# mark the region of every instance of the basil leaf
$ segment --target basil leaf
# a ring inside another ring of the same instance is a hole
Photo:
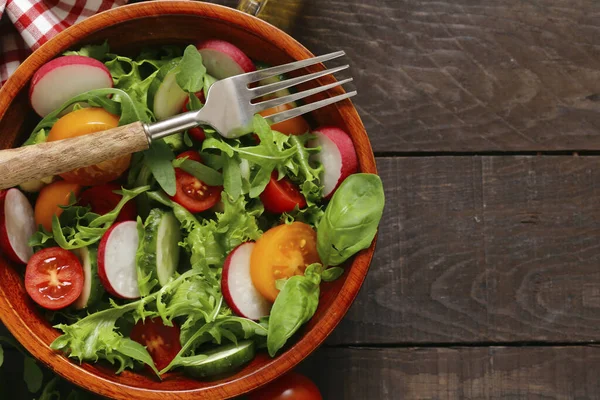
[[[206,69],[203,63],[201,55],[195,46],[190,45],[185,48],[183,56],[178,66],[179,70],[176,76],[176,81],[179,87],[186,92],[193,93],[200,91],[204,84],[204,78],[206,71]]]
[[[327,282],[331,282],[336,280],[343,275],[344,271],[344,269],[340,267],[332,267],[327,269],[323,272],[321,276],[323,281]]]
[[[28,389],[30,393],[35,393],[39,391],[42,385],[43,379],[43,374],[41,369],[33,358],[29,357],[24,357],[23,373],[23,377]]]
[[[380,177],[374,174],[359,173],[351,175],[343,181],[334,194],[324,214],[317,227],[317,248],[320,258],[324,265],[339,265],[361,250],[369,247],[375,235],[382,216],[385,201],[385,197]]]
[[[144,151],[144,160],[145,164],[150,170],[152,174],[163,190],[170,196],[174,196],[176,192],[176,185],[175,172],[171,161],[175,158],[172,150],[164,141],[160,140],[153,143],[148,150]]]
[[[223,175],[215,170],[203,164],[193,160],[186,159],[178,163],[179,168],[195,177],[199,180],[210,186],[219,186],[223,185]]]
[[[269,319],[267,341],[267,346],[270,356],[274,357],[278,351],[282,348],[290,337],[305,323],[313,316],[316,311],[318,305],[320,289],[320,264],[312,264],[306,268],[304,276],[293,276],[288,279],[278,295],[272,308]]]

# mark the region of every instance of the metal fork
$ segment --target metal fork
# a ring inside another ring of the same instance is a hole
[[[252,83],[340,57],[344,55],[343,50],[325,55],[235,76],[218,81],[212,85],[208,92],[206,103],[200,110],[187,112],[152,124],[138,122],[104,131],[69,139],[0,151],[0,189],[4,189],[29,181],[59,174],[83,167],[94,165],[139,151],[148,149],[152,141],[200,125],[209,125],[225,138],[235,138],[251,132],[253,116],[260,111],[296,101],[350,82],[352,78],[346,79],[281,97],[252,103],[266,95],[344,70],[348,65],[332,68],[269,84],[250,88]],[[286,110],[266,117],[269,123],[277,123],[315,110],[356,95],[356,90]]]
[[[202,124],[212,126],[218,133],[227,138],[239,137],[252,131],[252,121],[254,114],[264,110],[305,98],[352,81],[352,78],[285,96],[256,103],[251,101],[266,95],[310,81],[329,74],[333,74],[349,67],[345,65],[253,88],[247,87],[252,83],[312,65],[334,59],[346,55],[342,50],[329,54],[231,77],[215,82],[209,90],[205,106],[198,111],[187,112],[157,123],[146,125],[146,131],[151,139],[158,139],[176,132]],[[356,95],[356,90],[274,114],[266,118],[271,124],[283,121],[309,112]]]

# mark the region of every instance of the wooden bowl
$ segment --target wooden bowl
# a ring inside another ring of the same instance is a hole
[[[319,346],[344,316],[358,292],[367,272],[374,250],[374,242],[370,248],[357,255],[347,266],[343,277],[333,283],[324,284],[318,310],[312,319],[291,342],[284,352],[272,360],[266,353],[261,353],[249,364],[235,374],[215,381],[202,381],[191,379],[179,373],[170,374],[161,382],[149,375],[127,371],[118,376],[110,365],[85,363],[81,365],[50,349],[49,344],[60,334],[47,322],[40,309],[28,298],[23,285],[24,267],[15,265],[4,259],[0,259],[0,317],[9,330],[30,353],[51,369],[71,382],[98,394],[116,399],[142,398],[146,400],[170,399],[227,398],[245,393],[274,379],[290,370]],[[28,104],[28,84],[35,71],[45,63],[68,49],[75,49],[87,43],[99,43],[108,40],[112,50],[118,53],[136,53],[143,44],[194,43],[204,38],[214,37],[230,41],[238,46],[252,58],[272,64],[279,64],[314,56],[307,49],[282,31],[258,19],[229,8],[199,2],[167,1],[142,3],[120,7],[92,17],[64,31],[37,50],[21,65],[0,91],[0,148],[8,148],[20,145],[38,120]],[[350,100],[314,112],[312,116],[317,125],[331,124],[339,126],[349,132],[356,148],[361,171],[376,173],[375,161],[364,126]],[[323,85],[334,81],[333,77],[325,77],[318,82]],[[308,70],[312,72],[324,68],[320,65]],[[332,95],[344,92],[340,89],[328,93]]]

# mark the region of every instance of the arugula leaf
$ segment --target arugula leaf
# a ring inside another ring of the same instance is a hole
[[[201,55],[195,46],[190,45],[185,48],[183,56],[178,67],[179,70],[176,76],[176,81],[179,87],[186,92],[190,93],[194,93],[199,91],[203,88],[206,69],[203,63]]]
[[[33,358],[27,356],[24,359],[23,374],[24,380],[30,393],[35,393],[39,391],[42,385],[43,379],[43,374],[41,369]]]
[[[172,161],[175,157],[170,147],[162,140],[153,142],[149,149],[144,152],[144,162],[156,180],[164,191],[171,196],[174,196],[176,192],[176,185],[175,172]]]
[[[65,249],[70,250],[88,246],[99,241],[103,235],[115,221],[125,204],[140,194],[149,190],[150,186],[143,186],[131,190],[121,189],[122,198],[115,208],[110,212],[101,216],[90,211],[89,207],[76,206],[73,198],[70,205],[63,207],[63,212],[60,217],[54,216],[52,223],[52,239],[61,247]],[[43,245],[50,240],[49,235],[44,231],[36,232],[29,242],[29,246],[38,246]]]
[[[173,160],[173,165],[175,168],[179,168],[195,177],[199,180],[210,186],[218,186],[223,185],[223,175],[217,171],[203,164],[193,160],[188,159],[187,158],[182,158]]]
[[[242,193],[243,187],[242,176],[239,157],[235,154],[232,158],[224,157],[223,170],[224,189],[235,201]]]
[[[385,197],[380,177],[374,174],[359,173],[351,175],[345,179],[335,192],[322,218],[317,227],[317,248],[320,259],[324,265],[336,266],[342,263],[362,249],[368,248],[373,240],[382,216],[385,201]]]
[[[286,282],[277,297],[273,305],[269,319],[267,342],[268,352],[272,358],[282,348],[290,337],[305,323],[313,316],[317,308],[319,299],[322,264],[316,264],[312,264],[307,267],[303,276],[298,275],[290,277]]]
[[[108,42],[109,41],[105,41],[105,42],[99,45],[89,45],[83,46],[80,50],[76,51],[67,51],[62,54],[66,56],[69,55],[76,55],[90,57],[95,59],[99,61],[103,61],[106,59],[110,49]]]
[[[158,292],[153,293],[139,300],[119,306],[112,302],[112,308],[93,313],[70,325],[62,324],[55,326],[64,333],[52,342],[51,349],[64,351],[68,356],[83,361],[96,361],[100,359],[104,359],[112,363],[119,362],[119,368],[117,374],[121,373],[125,368],[134,368],[134,361],[146,363],[158,374],[150,356],[144,348],[135,344],[128,338],[124,338],[117,330],[116,324],[119,319],[129,314],[136,320],[154,316],[155,312],[146,311],[146,307],[156,301],[159,294],[174,291],[181,285],[199,273],[195,271],[189,271],[170,281]]]

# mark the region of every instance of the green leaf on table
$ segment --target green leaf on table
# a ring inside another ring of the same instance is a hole
[[[206,69],[203,63],[201,55],[195,46],[190,45],[185,48],[183,56],[178,66],[179,70],[176,76],[176,81],[179,87],[186,92],[190,93],[194,93],[199,91],[203,88]]]
[[[23,374],[24,380],[30,393],[35,393],[39,391],[42,385],[43,381],[43,373],[41,369],[33,358],[29,357],[25,357],[24,360]]]

